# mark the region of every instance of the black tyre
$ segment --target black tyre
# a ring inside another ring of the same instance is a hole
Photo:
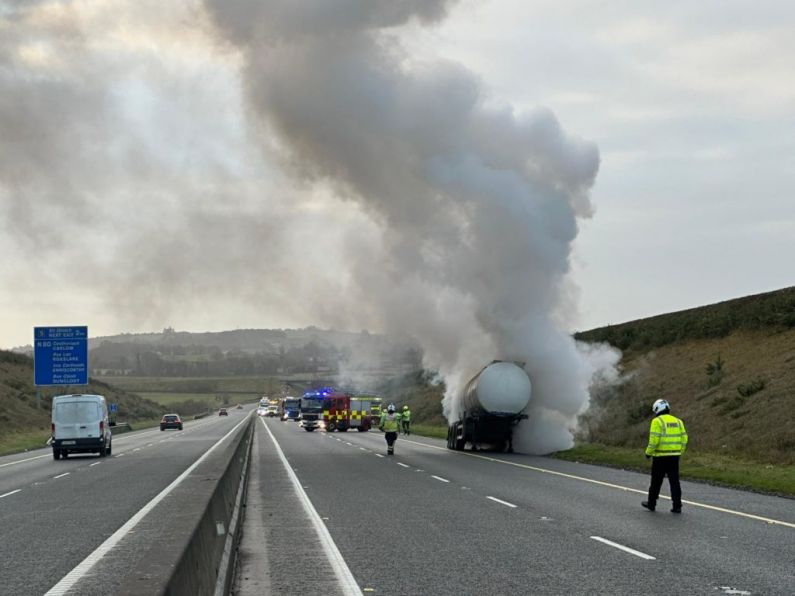
[[[110,456],[112,452],[112,440],[108,445],[107,451],[107,455]]]
[[[326,426],[326,431],[329,432],[333,432],[338,429],[335,422],[329,422]]]
[[[54,460],[60,460],[61,458],[61,451],[58,449],[53,449],[53,456]]]
[[[183,426],[181,424],[179,427],[180,432],[181,431],[183,430]]]
[[[62,451],[61,449],[61,454],[62,458],[66,459],[67,458],[69,453],[67,450],[63,449]]]
[[[105,457],[107,454],[107,450],[105,445],[104,443],[100,446],[99,453],[99,457]]]
[[[357,431],[360,432],[366,432],[368,429],[365,428],[360,426],[361,427],[357,427]]]
[[[310,432],[314,431],[315,428],[313,427],[305,427],[305,430],[308,432]]]
[[[343,426],[339,428],[339,432],[346,432],[348,431],[348,427],[347,426]]]
[[[161,432],[165,430],[166,429],[162,426],[161,425],[160,430]]]

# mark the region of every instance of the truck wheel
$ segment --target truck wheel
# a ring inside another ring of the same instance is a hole
[[[326,431],[329,432],[334,432],[337,428],[336,423],[333,422],[329,422],[326,426]]]
[[[348,431],[348,427],[347,426],[343,426],[338,429],[340,433],[341,432],[346,432]]]
[[[307,432],[311,432],[314,431],[314,427],[305,427],[305,429]]]
[[[357,427],[357,431],[360,432],[365,432],[367,429],[363,427],[359,426],[361,427]]]
[[[58,449],[53,449],[53,456],[54,460],[60,460],[61,458],[61,451]]]

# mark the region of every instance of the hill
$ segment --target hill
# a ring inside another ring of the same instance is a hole
[[[578,340],[612,343],[624,351],[622,361],[623,381],[617,385],[597,388],[593,395],[591,408],[581,419],[580,439],[611,446],[642,447],[646,441],[652,403],[660,397],[672,403],[673,413],[685,419],[692,442],[692,450],[750,458],[757,461],[784,464],[795,464],[795,287],[598,329],[577,334]]]
[[[15,437],[34,435],[40,445],[49,434],[50,424],[50,409],[53,396],[64,392],[64,388],[42,388],[40,404],[37,405],[36,388],[33,383],[33,361],[29,357],[11,352],[0,350],[0,449],[13,451],[12,447],[3,448],[2,445],[10,445]],[[88,387],[81,387],[79,391],[104,395],[110,403],[118,403],[118,420],[132,422],[160,417],[164,409],[156,403],[98,381],[91,379]]]

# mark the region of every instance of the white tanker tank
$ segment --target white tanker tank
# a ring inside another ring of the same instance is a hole
[[[485,367],[464,386],[462,397],[462,404],[464,408],[462,419],[451,423],[448,428],[448,448],[461,451],[468,442],[475,451],[483,445],[489,445],[501,451],[513,452],[512,439],[513,429],[520,420],[527,417],[524,412],[531,399],[532,389],[529,377],[520,363],[500,361],[494,361]]]

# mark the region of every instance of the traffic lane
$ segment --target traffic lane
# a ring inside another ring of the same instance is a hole
[[[384,457],[380,451],[357,445],[355,437],[304,433],[276,424],[269,424],[319,512],[360,585],[385,594],[479,594],[588,592],[630,594],[642,593],[650,572],[648,562],[618,551],[607,552],[583,533],[565,525],[552,524],[526,511],[503,506],[462,486],[413,467],[398,467],[399,458]],[[655,585],[671,581],[672,577],[658,576]]]
[[[620,489],[547,474],[446,451],[431,452],[408,441],[398,444],[398,461],[421,467],[431,473],[437,473],[455,483],[464,483],[474,491],[504,500],[553,523],[566,524],[585,529],[591,535],[603,537],[654,556],[665,565],[674,565],[681,581],[688,577],[696,589],[706,573],[715,587],[734,584],[766,592],[788,594],[795,583],[791,562],[795,559],[795,529],[710,510],[687,507],[681,517],[667,513],[671,502],[661,501],[659,511],[653,514],[639,507],[641,495]],[[373,444],[372,438],[353,437],[349,441],[355,444]],[[750,494],[752,498],[776,498]]]
[[[23,487],[42,482],[56,475],[74,471],[78,469],[105,460],[95,453],[77,454],[70,454],[68,458],[55,461],[52,456],[52,451],[49,447],[43,455],[7,463],[13,464],[0,468],[0,495],[6,495]],[[112,457],[131,451],[139,446],[169,440],[183,433],[191,434],[197,432],[202,432],[202,428],[213,421],[202,420],[188,426],[182,431],[166,431],[152,430],[120,435],[112,439]]]
[[[401,434],[399,441],[401,446],[409,447],[418,443],[431,448],[429,452],[447,453],[453,456],[464,457],[481,456],[502,461],[502,465],[510,466],[516,464],[540,468],[551,472],[585,477],[593,480],[626,486],[640,491],[645,494],[648,490],[649,474],[608,467],[555,459],[550,457],[519,454],[504,454],[488,452],[455,452],[447,449],[444,440],[412,435],[407,438]],[[718,507],[733,509],[741,508],[744,513],[795,523],[795,499],[711,485],[704,483],[682,481],[684,501],[703,502]],[[663,486],[662,494],[668,496],[667,481]],[[643,455],[640,451],[638,455],[639,464],[644,462]]]
[[[97,460],[101,465],[81,467],[60,478],[53,476],[18,493],[0,501],[0,560],[5,561],[0,571],[0,584],[3,594],[41,594],[50,588],[207,450],[216,441],[241,419],[223,419],[201,427],[202,432],[181,435],[163,443],[130,445],[125,453]]]

